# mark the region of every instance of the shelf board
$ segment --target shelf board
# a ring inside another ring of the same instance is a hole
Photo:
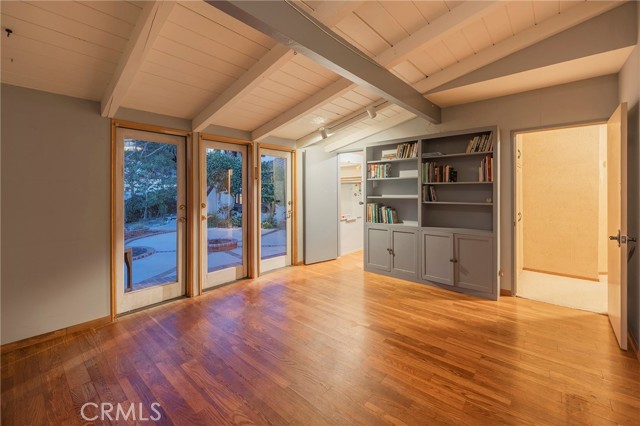
[[[418,157],[412,157],[410,158],[406,158],[387,160],[375,160],[367,161],[367,164],[388,163],[399,162],[413,161],[417,161]]]
[[[379,196],[375,195],[368,195],[367,198],[372,199],[418,199],[418,195],[383,195]]]
[[[366,222],[367,225],[372,226],[376,226],[381,225],[398,227],[402,226],[403,227],[413,227],[417,228],[418,226],[418,224],[414,224],[396,223],[392,223],[394,224],[388,223],[380,223],[370,222]]]
[[[396,177],[376,178],[369,178],[366,180],[370,181],[374,181],[393,180],[410,180],[408,179],[414,180],[418,179],[418,176],[414,176],[412,177]]]
[[[488,181],[482,182],[477,182],[474,181],[470,182],[428,182],[426,183],[424,182],[421,184],[426,185],[467,185],[486,184],[493,184],[493,182],[486,182]]]
[[[480,206],[493,206],[493,203],[479,202],[455,202],[437,201],[433,202],[433,201],[424,201],[421,203],[425,204],[446,205],[459,205]]]
[[[483,151],[483,152],[461,153],[450,154],[446,154],[435,156],[423,156],[422,158],[427,160],[432,159],[450,158],[457,157],[469,157],[480,156],[493,155],[493,151]]]

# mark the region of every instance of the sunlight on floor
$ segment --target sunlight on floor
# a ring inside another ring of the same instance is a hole
[[[517,296],[529,299],[553,304],[598,313],[607,313],[607,275],[600,275],[600,282],[591,281],[554,275],[523,270],[520,274],[517,285]]]

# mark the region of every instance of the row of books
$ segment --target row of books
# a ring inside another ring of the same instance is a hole
[[[381,164],[369,164],[367,168],[367,179],[374,179],[391,177],[391,164],[387,163],[383,163]]]
[[[457,182],[457,172],[452,166],[448,165],[443,165],[439,166],[434,162],[424,162],[422,165],[422,169],[423,183],[436,182]]]
[[[396,210],[390,207],[382,205],[375,203],[367,203],[367,222],[372,223],[376,223],[395,224],[400,223]]]
[[[417,142],[410,142],[408,143],[403,143],[398,145],[396,151],[396,159],[409,158],[414,158],[418,156],[418,146]]]
[[[480,182],[493,182],[493,158],[491,155],[487,155],[487,156],[483,158],[478,169],[478,176]]]
[[[425,202],[432,202],[437,201],[436,191],[434,186],[430,186],[424,185],[422,187],[422,201]]]
[[[484,152],[493,151],[493,132],[489,132],[481,135],[474,136],[469,142],[466,151],[466,153]]]

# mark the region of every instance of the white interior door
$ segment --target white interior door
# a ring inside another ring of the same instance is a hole
[[[621,349],[627,350],[627,215],[627,104],[623,103],[616,110],[607,123],[607,197],[608,233],[609,237],[608,246],[608,313],[610,322]]]
[[[260,223],[259,268],[260,274],[271,270],[288,266],[292,264],[292,225],[293,207],[292,184],[292,152],[260,148],[259,152],[260,170],[259,210],[258,216]]]
[[[186,217],[187,213],[185,182],[185,137],[121,128],[116,128],[116,179],[115,192],[116,214],[115,251],[116,261],[116,313],[120,314],[184,295],[185,291],[185,279]]]
[[[246,202],[248,198],[247,187],[247,147],[243,145],[208,141],[202,141],[200,146],[201,230],[201,263],[203,280],[202,288],[206,289],[247,277],[247,232],[248,228]]]
[[[338,255],[338,222],[335,218],[339,216],[338,203],[338,155],[334,152],[326,152],[322,146],[311,146],[306,149],[304,155],[304,229],[304,264],[309,264],[336,259]]]

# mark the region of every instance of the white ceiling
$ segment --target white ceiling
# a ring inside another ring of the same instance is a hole
[[[270,136],[307,141],[321,127],[329,127],[381,101],[379,96],[350,82],[300,54],[296,54],[265,35],[201,1],[164,3],[164,19],[151,2],[103,1],[9,1],[1,4],[2,27],[13,31],[10,37],[2,35],[2,82],[97,101],[108,99],[118,106],[194,120],[194,127],[212,124],[251,132],[255,140]],[[457,1],[300,1],[296,2],[333,31],[418,90],[422,94],[619,6],[617,2],[549,1],[501,1],[480,3]],[[428,99],[444,107],[617,72],[622,66],[630,49],[615,50],[430,94]],[[374,119],[365,118],[341,129],[331,140],[358,140],[415,116],[395,105],[385,105]],[[108,97],[114,86],[121,95]]]

